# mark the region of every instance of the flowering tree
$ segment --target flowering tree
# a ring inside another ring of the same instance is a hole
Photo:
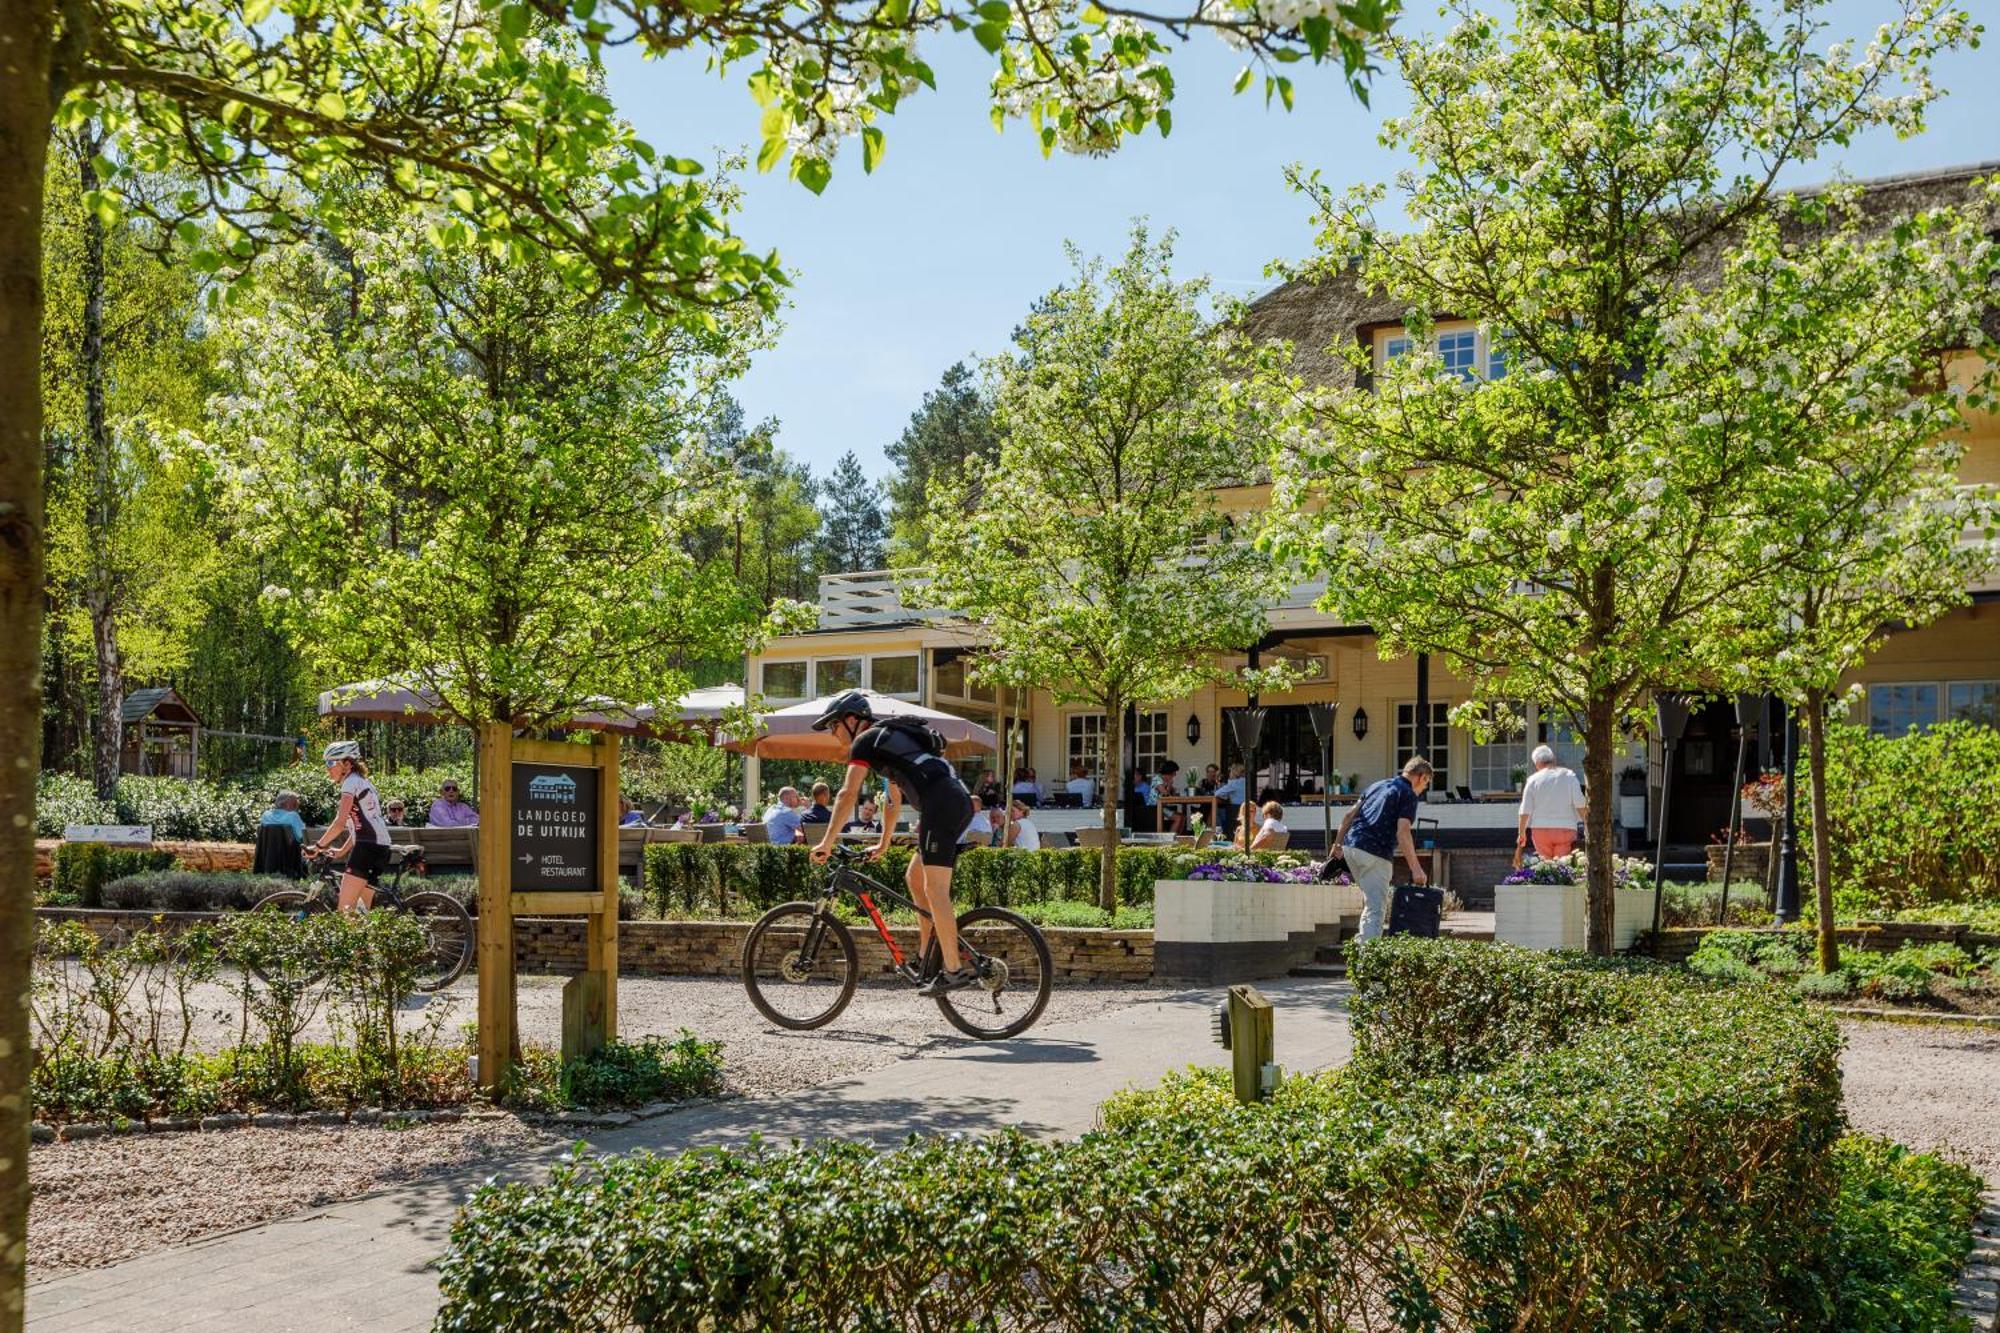
[[[1650,688],[1714,684],[1733,639],[1769,623],[1759,588],[1769,491],[1785,461],[1771,394],[1752,393],[1777,366],[1822,364],[1814,325],[1752,298],[1753,267],[1717,267],[1719,255],[1786,203],[1773,193],[1778,173],[1872,126],[1914,133],[1933,94],[1926,66],[1936,51],[1972,39],[1970,20],[1942,0],[1907,0],[1864,51],[1822,46],[1824,0],[1795,0],[1770,24],[1756,0],[1554,0],[1516,7],[1508,28],[1456,2],[1457,24],[1441,36],[1390,44],[1414,109],[1385,126],[1384,141],[1417,157],[1401,202],[1414,226],[1399,233],[1375,218],[1381,188],[1336,196],[1305,179],[1324,221],[1316,272],[1346,271],[1406,309],[1413,350],[1382,365],[1369,386],[1367,353],[1352,356],[1363,383],[1301,392],[1301,422],[1274,453],[1273,546],[1330,575],[1327,605],[1377,628],[1388,648],[1443,653],[1486,699],[1529,698],[1566,709],[1584,735],[1589,791],[1589,946],[1612,947],[1612,771],[1621,722],[1635,721]],[[1469,321],[1496,353],[1486,367],[1446,366],[1433,337],[1439,320]],[[1891,294],[1865,280],[1823,287],[1815,310],[1840,309],[1857,330]],[[1890,409],[1870,396],[1861,421]],[[1709,348],[1735,349],[1723,368]]]
[[[1692,375],[1702,366],[1718,385],[1717,407],[1756,424],[1773,458],[1754,495],[1758,507],[1741,517],[1766,564],[1764,624],[1728,668],[1792,698],[1806,725],[1820,964],[1828,972],[1838,967],[1827,785],[1827,714],[1843,673],[1860,664],[1889,625],[1918,626],[1967,600],[1968,583],[1995,564],[1995,489],[1959,483],[1963,410],[1993,410],[1997,351],[1982,325],[2000,269],[2000,252],[1986,237],[2000,219],[2000,180],[1988,180],[1966,206],[1928,210],[1889,225],[1866,216],[1854,191],[1839,189],[1799,206],[1817,239],[1809,246],[1786,245],[1774,219],[1759,220],[1732,253],[1718,299],[1688,311],[1678,337]],[[1777,324],[1797,331],[1782,347],[1746,349],[1730,331]]]
[[[1245,348],[1230,330],[1203,319],[1206,282],[1174,283],[1169,273],[1171,241],[1152,246],[1142,229],[1116,267],[1078,260],[1071,280],[1041,299],[1016,336],[1017,353],[987,366],[1001,444],[996,460],[963,479],[931,478],[930,549],[951,553],[929,570],[924,600],[973,620],[990,640],[976,669],[1002,685],[1048,688],[1060,702],[1084,703],[1104,711],[1106,761],[1101,824],[1114,847],[1124,709],[1131,703],[1172,698],[1234,674],[1221,659],[1249,648],[1265,630],[1264,611],[1283,582],[1274,563],[1248,543],[1217,505],[1216,488],[1241,478],[1270,419],[1259,386],[1273,372],[1271,348]],[[1116,857],[1104,856],[1099,905],[1116,908]],[[977,507],[962,502],[969,486],[982,492]]]
[[[339,681],[391,675],[421,684],[460,722],[556,723],[604,698],[669,708],[686,688],[690,661],[742,656],[763,611],[742,589],[698,579],[684,537],[730,498],[724,479],[700,445],[715,382],[739,371],[762,337],[756,319],[730,316],[706,331],[647,321],[608,298],[573,291],[544,265],[432,254],[420,219],[370,237],[337,259],[309,249],[274,257],[263,283],[222,322],[226,364],[241,386],[218,404],[223,451],[250,534],[290,576],[264,593],[314,669]]]

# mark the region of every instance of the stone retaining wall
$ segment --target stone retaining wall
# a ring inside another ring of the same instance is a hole
[[[152,850],[172,853],[179,868],[201,872],[249,872],[254,862],[254,846],[248,843],[205,841],[157,840],[149,844],[126,846],[121,844],[115,850]],[[37,839],[35,843],[35,869],[38,880],[52,877],[55,852],[63,841],[59,839]]]
[[[1956,923],[1863,922],[1839,927],[1838,935],[1843,948],[1856,948],[1878,952],[1897,952],[1906,942],[1921,944],[1940,942],[1954,944],[1970,952],[2000,946],[2000,935],[1975,932],[1965,925]],[[1662,934],[1661,961],[1683,964],[1698,949],[1704,937],[1717,927],[1667,928]],[[1652,956],[1651,934],[1649,930],[1641,935],[1631,951],[1637,955]]]
[[[621,972],[628,975],[739,976],[743,942],[752,923],[625,921],[619,927]],[[1152,979],[1154,948],[1152,931],[1069,928],[1044,928],[1058,981],[1144,983]],[[582,917],[525,917],[516,919],[516,966],[523,972],[565,975],[581,971],[585,955]],[[219,913],[118,911],[106,909],[39,908],[42,921],[78,921],[102,939],[122,939],[141,929],[178,931],[217,920]],[[893,961],[871,927],[853,930],[863,977],[889,973]],[[915,928],[891,928],[905,954],[915,951]]]

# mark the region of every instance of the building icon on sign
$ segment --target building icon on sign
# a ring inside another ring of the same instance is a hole
[[[573,804],[576,800],[576,783],[568,774],[551,774],[534,777],[530,781],[527,789],[529,800],[536,801]]]

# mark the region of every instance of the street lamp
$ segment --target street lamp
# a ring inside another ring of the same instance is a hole
[[[1779,857],[1774,915],[1776,924],[1786,926],[1800,917],[1799,879],[1794,836],[1795,813],[1796,761],[1800,737],[1796,708],[1788,703],[1786,708],[1783,778],[1784,786],[1783,825],[1778,852]]]
[[[1669,692],[1655,694],[1656,726],[1663,744],[1664,762],[1659,828],[1656,839],[1654,876],[1655,896],[1653,919],[1653,937],[1655,956],[1660,952],[1662,940],[1663,880],[1664,862],[1674,765],[1674,750],[1683,735],[1691,714],[1693,701],[1690,696]]]
[[[1338,701],[1320,701],[1307,704],[1308,716],[1322,749],[1321,780],[1325,850],[1330,857],[1332,851],[1332,827],[1330,797],[1333,737],[1339,705]]]
[[[1727,926],[1727,914],[1734,849],[1741,825],[1741,808],[1748,744],[1752,728],[1756,725],[1763,705],[1763,696],[1739,692],[1734,698],[1734,707],[1738,732],[1737,752],[1722,870],[1722,890],[1718,925]]]
[[[1264,707],[1244,707],[1230,711],[1229,720],[1239,748],[1245,757],[1246,777],[1245,804],[1254,805],[1257,799],[1257,775],[1256,750],[1267,711]]]

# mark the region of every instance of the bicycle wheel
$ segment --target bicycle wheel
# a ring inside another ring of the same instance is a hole
[[[764,1017],[783,1028],[801,1031],[816,1029],[834,1020],[851,1000],[858,981],[859,968],[855,944],[849,931],[816,903],[792,902],[775,906],[755,924],[746,939],[742,964],[743,981],[752,1003]]]
[[[1022,916],[1002,908],[986,907],[971,910],[957,917],[962,956],[969,956],[980,975],[977,983],[937,997],[937,1004],[948,1021],[968,1036],[993,1041],[1017,1035],[1032,1025],[1044,1011],[1052,988],[1053,967],[1048,946],[1040,931]]]
[[[433,992],[448,986],[465,972],[473,957],[475,938],[473,919],[462,904],[447,894],[433,891],[423,891],[407,895],[401,899],[401,910],[422,922],[430,941],[429,950],[416,982],[418,990]]]

